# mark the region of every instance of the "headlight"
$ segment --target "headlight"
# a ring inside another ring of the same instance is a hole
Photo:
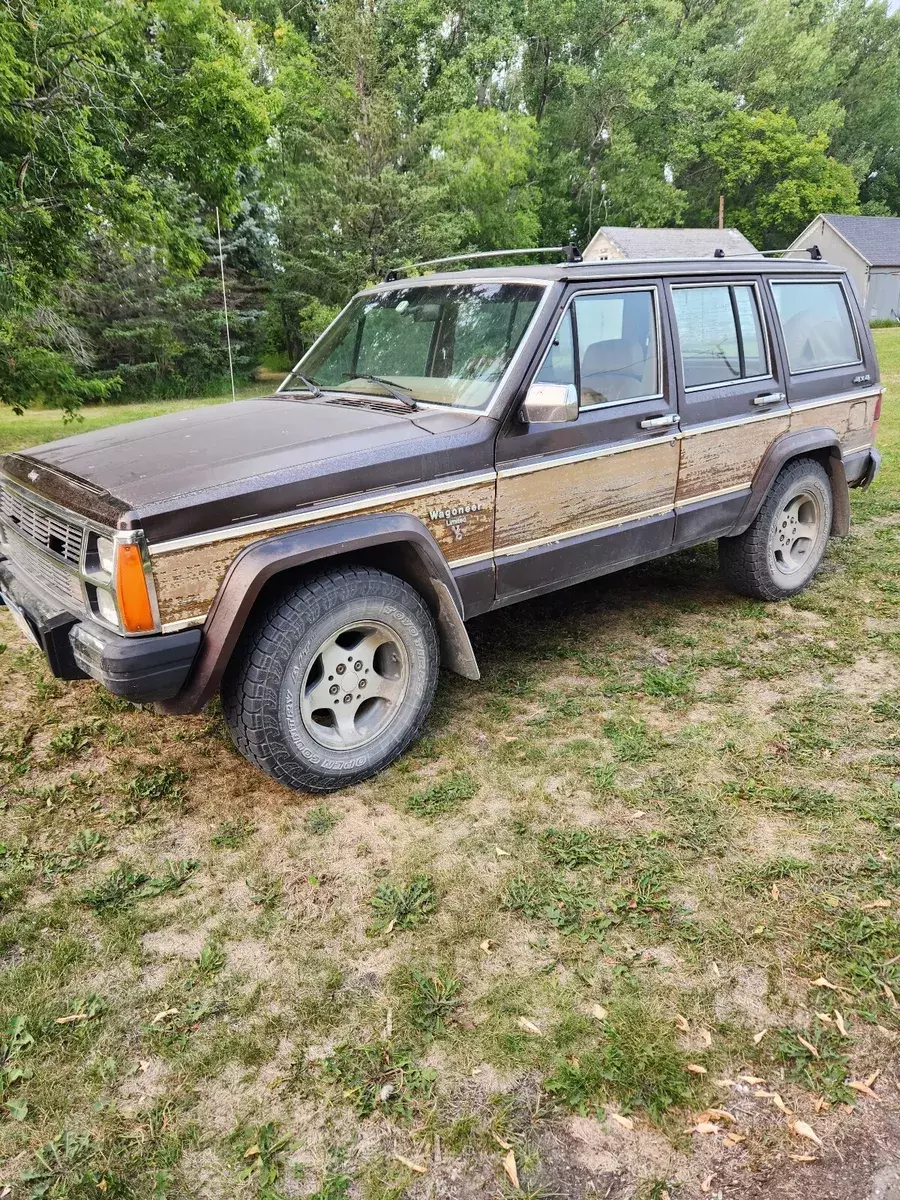
[[[97,538],[96,547],[97,555],[100,567],[106,574],[111,575],[113,571],[115,552],[113,541],[110,539],[102,536]]]
[[[102,588],[96,588],[96,603],[98,612],[101,617],[109,623],[116,627],[119,625],[119,620],[115,602],[113,596],[109,592]]]

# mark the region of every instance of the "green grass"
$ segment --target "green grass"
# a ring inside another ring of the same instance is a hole
[[[76,434],[197,407],[229,402],[233,398],[228,394],[204,398],[129,404],[108,404],[83,407],[74,420],[66,420],[61,410],[47,409],[28,409],[20,417],[4,405],[0,405],[0,454],[69,437]],[[248,398],[266,393],[270,388],[264,384],[257,384],[237,389],[237,398]]]
[[[56,682],[0,611],[0,1130],[0,1182],[21,1196],[312,1196],[322,1200],[383,1200],[469,1186],[489,1196],[513,1194],[501,1164],[512,1149],[526,1197],[607,1191],[608,1175],[570,1147],[572,1113],[630,1115],[633,1131],[607,1126],[598,1137],[627,1139],[619,1189],[637,1196],[692,1194],[711,1171],[714,1191],[732,1170],[778,1170],[800,1196],[807,1166],[791,1162],[783,1113],[725,1081],[750,1073],[787,1104],[854,1162],[856,1137],[874,1138],[896,1157],[896,1136],[884,1122],[900,1023],[900,620],[900,329],[875,332],[888,391],[879,438],[884,470],[868,494],[853,493],[853,536],[833,543],[816,584],[792,601],[768,606],[728,594],[717,578],[714,547],[706,546],[472,622],[482,682],[444,676],[425,736],[404,760],[368,784],[320,800],[291,794],[252,770],[230,746],[217,711],[177,720],[112,699],[89,682]],[[68,433],[55,413],[0,414],[0,446],[25,445]],[[707,1106],[739,1111],[741,1146],[684,1133]],[[173,409],[173,405],[86,409],[91,425]],[[678,1148],[672,1179],[661,1181],[659,1136]],[[880,1104],[847,1088],[878,1069]]]

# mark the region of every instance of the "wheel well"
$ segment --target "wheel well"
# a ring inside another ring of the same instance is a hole
[[[819,463],[829,476],[833,501],[831,536],[845,536],[849,533],[850,523],[850,510],[849,491],[840,448],[836,444],[808,450],[799,451],[786,459],[784,466],[800,459],[811,459]]]
[[[446,582],[440,578],[411,542],[399,540],[371,547],[362,547],[351,552],[330,554],[295,567],[288,567],[272,576],[261,590],[246,621],[288,584],[301,581],[323,571],[349,564],[359,565],[383,571],[402,579],[418,593],[426,604],[437,626],[444,664],[451,670],[475,681],[480,675],[457,603]]]

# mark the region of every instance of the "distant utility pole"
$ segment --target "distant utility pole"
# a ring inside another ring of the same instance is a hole
[[[718,220],[718,230],[724,230],[724,194],[720,194],[719,197]]]
[[[216,214],[220,264],[220,268],[227,347],[232,396],[233,401],[236,400],[232,353],[231,345],[224,268],[224,259],[223,254],[219,210],[216,205]]]

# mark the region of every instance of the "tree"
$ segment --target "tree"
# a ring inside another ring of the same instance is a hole
[[[827,155],[828,134],[805,135],[791,115],[765,110],[757,114],[740,110],[731,112],[704,148],[712,169],[706,186],[705,211],[712,222],[713,198],[724,193],[728,225],[734,225],[761,248],[778,249],[787,245],[818,212],[858,212],[858,186],[850,167]]]

